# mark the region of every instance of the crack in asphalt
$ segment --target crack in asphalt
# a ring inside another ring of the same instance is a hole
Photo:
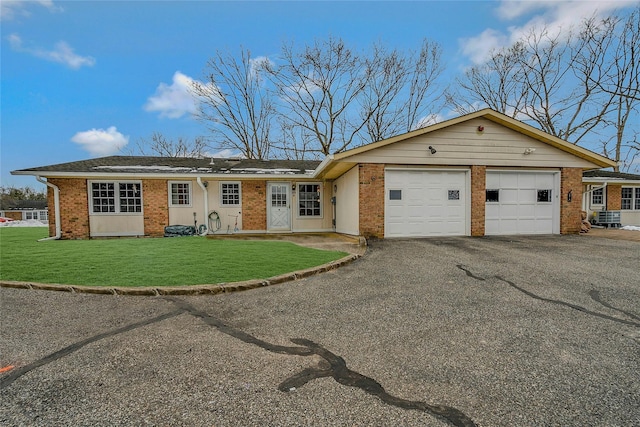
[[[542,297],[520,287],[514,283],[499,276],[494,276],[499,280],[503,281],[526,295],[538,300],[567,307],[584,313],[589,315],[624,324],[633,326],[640,327],[640,323],[622,319],[593,311],[579,305],[560,300]]]
[[[259,339],[245,332],[227,325],[220,320],[203,311],[197,309],[183,300],[172,298],[166,298],[191,315],[202,320],[208,325],[214,327],[223,333],[247,343],[255,345],[273,353],[301,356],[317,355],[322,359],[317,367],[307,368],[288,378],[279,385],[278,389],[283,392],[288,392],[295,388],[300,387],[315,379],[331,377],[340,384],[361,389],[368,394],[378,397],[384,403],[404,409],[412,409],[429,413],[457,427],[475,427],[476,425],[467,415],[455,408],[443,405],[431,405],[421,401],[412,401],[396,397],[388,393],[380,383],[370,378],[348,368],[344,359],[336,355],[322,346],[310,340],[299,338],[291,339],[291,343],[299,345],[294,347],[277,345]]]
[[[468,276],[477,280],[483,281],[486,279],[479,276],[474,275],[472,272],[463,265],[461,264],[457,264],[456,266],[461,270],[465,272],[467,276]]]
[[[627,316],[640,321],[640,316],[636,315],[635,314],[618,308],[606,302],[601,299],[599,291],[595,290],[590,290],[589,294],[592,299],[602,305],[612,310],[617,311]]]
[[[543,297],[538,295],[519,286],[515,283],[504,278],[498,275],[492,276],[492,277],[508,284],[513,288],[530,297],[538,300],[567,307],[584,313],[589,315],[624,324],[632,326],[640,327],[640,323],[596,312],[579,305],[560,300]],[[592,299],[605,307],[619,312],[627,316],[640,321],[640,317],[634,314],[615,307],[601,300],[597,290],[592,290],[588,293]],[[485,281],[486,279],[471,272],[471,271],[461,264],[457,264],[458,268],[466,273],[471,278],[481,281]]]
[[[123,327],[96,335],[70,345],[29,364],[13,370],[7,375],[0,379],[0,389],[5,388],[22,376],[37,368],[48,364],[77,351],[89,344],[96,342],[103,339],[115,336],[119,334],[131,331],[138,328],[156,323],[182,314],[183,310],[175,310],[159,316],[127,325]]]

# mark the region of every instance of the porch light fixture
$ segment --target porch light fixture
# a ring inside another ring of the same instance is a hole
[[[432,154],[436,154],[437,150],[434,147],[430,146],[427,148],[429,149],[431,154],[434,155]]]
[[[536,151],[536,149],[534,148],[526,148],[523,154],[525,155],[529,155]]]
[[[294,182],[292,185],[292,191],[295,191],[296,189],[296,185]]]

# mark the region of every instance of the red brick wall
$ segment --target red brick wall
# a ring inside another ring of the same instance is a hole
[[[486,196],[486,166],[471,166],[471,236],[485,236],[485,218]]]
[[[261,231],[267,229],[267,210],[266,181],[242,181],[241,187],[242,207],[242,226],[244,230],[256,230]]]
[[[359,222],[360,234],[367,238],[373,237],[380,238],[384,238],[384,218],[385,196],[384,164],[359,164]]]
[[[15,220],[22,220],[23,218],[23,216],[22,211],[5,211],[4,217],[7,218],[9,218]]]
[[[606,188],[606,210],[621,210],[621,201],[622,185],[608,185]]]
[[[89,225],[89,216],[87,179],[63,178],[51,178],[47,180],[60,189],[60,210],[61,222],[60,226],[62,239],[88,239],[90,234]],[[53,190],[49,189],[48,194],[49,224],[49,232],[51,236],[55,236],[55,212]]]
[[[572,234],[580,232],[581,224],[582,196],[582,169],[578,168],[562,168],[561,171],[560,195],[561,199],[560,204],[560,234]],[[568,195],[570,191],[572,194],[572,201],[568,202]]]
[[[54,190],[47,185],[47,194],[48,216],[48,224],[49,236],[51,237],[55,236],[56,225],[55,214],[55,201]],[[51,182],[51,179],[48,179],[48,182]]]
[[[143,208],[144,216],[144,235],[154,237],[160,237],[164,235],[164,227],[169,225],[168,192],[168,184],[167,180],[156,179],[152,180],[142,180],[142,187]]]

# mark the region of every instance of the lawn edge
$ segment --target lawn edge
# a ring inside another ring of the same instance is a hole
[[[348,255],[342,258],[318,266],[279,275],[264,279],[255,279],[237,282],[212,284],[188,285],[160,287],[107,287],[40,283],[28,281],[14,281],[0,280],[0,287],[6,288],[40,290],[90,294],[142,296],[187,295],[212,295],[244,291],[293,281],[334,270],[359,259],[363,254],[358,253]]]

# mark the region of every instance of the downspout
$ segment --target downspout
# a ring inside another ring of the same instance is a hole
[[[54,193],[55,230],[56,232],[55,236],[41,239],[37,241],[57,240],[61,238],[60,210],[59,195],[59,187],[47,181],[43,180],[41,176],[36,176],[36,179],[40,182],[53,189]]]
[[[208,210],[209,212],[208,203],[208,192],[206,183],[203,183],[201,178],[199,175],[197,178],[197,182],[203,191],[204,213],[203,217],[204,219],[205,229],[201,236],[204,236],[208,234]]]

